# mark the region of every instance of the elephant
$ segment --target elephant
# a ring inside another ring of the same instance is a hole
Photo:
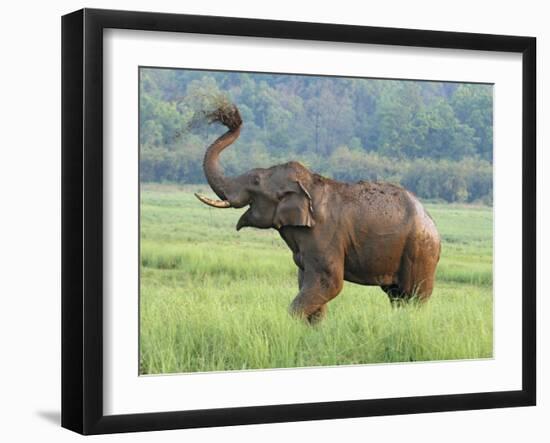
[[[220,153],[239,137],[243,123],[237,107],[231,104],[209,114],[209,121],[222,123],[229,129],[209,146],[204,155],[203,168],[208,184],[220,200],[214,200],[199,194],[195,194],[200,201],[215,208],[248,208],[240,218],[236,226],[237,232],[245,227],[276,230],[290,249],[297,267],[299,292],[290,305],[290,313],[313,324],[325,317],[328,302],[341,292],[344,280],[363,285],[380,287],[389,297],[393,304],[399,304],[412,298],[425,302],[432,295],[435,273],[441,251],[441,240],[434,221],[416,197],[403,187],[388,182],[360,181],[356,183],[344,183],[313,173],[296,160],[267,168],[257,168],[235,177],[225,177],[219,162]]]

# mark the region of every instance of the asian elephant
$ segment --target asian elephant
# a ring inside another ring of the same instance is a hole
[[[345,183],[326,178],[310,171],[300,163],[293,161],[268,168],[253,169],[237,177],[225,177],[219,163],[219,154],[239,137],[242,121],[237,108],[233,104],[209,114],[210,121],[218,121],[228,127],[227,131],[210,145],[205,154],[203,166],[208,183],[221,200],[213,200],[198,194],[197,198],[205,204],[218,208],[241,208],[248,205],[248,209],[240,218],[236,226],[237,230],[247,227],[277,230],[292,252],[298,271],[299,292],[290,306],[290,312],[313,323],[325,316],[327,302],[336,297],[342,289],[344,280],[364,285],[380,286],[393,301],[406,300],[413,297],[425,302],[430,296],[434,286],[434,277],[440,254],[440,237],[433,220],[416,197],[404,188],[390,183],[362,181],[355,183]]]

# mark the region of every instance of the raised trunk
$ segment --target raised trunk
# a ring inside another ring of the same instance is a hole
[[[219,198],[225,201],[230,199],[234,186],[232,180],[224,176],[219,161],[219,157],[222,151],[234,142],[239,137],[241,126],[240,124],[235,128],[229,130],[210,145],[205,154],[203,165],[204,172],[208,182],[213,191],[217,194]]]

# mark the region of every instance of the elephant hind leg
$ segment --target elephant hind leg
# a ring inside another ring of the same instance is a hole
[[[392,305],[392,307],[396,307],[401,305],[407,298],[403,292],[397,284],[390,285],[384,285],[380,288],[387,294],[390,301]]]
[[[409,299],[413,298],[421,302],[426,302],[430,297],[433,291],[436,265],[438,260],[428,256],[421,256],[413,260],[405,257],[399,277],[399,288],[401,292],[401,296],[405,299]]]
[[[426,268],[420,265],[411,265],[402,270],[399,283],[385,286],[381,286],[382,290],[387,294],[392,306],[397,307],[407,303],[412,300],[424,303],[429,299],[433,291],[434,283],[435,266],[432,268]]]

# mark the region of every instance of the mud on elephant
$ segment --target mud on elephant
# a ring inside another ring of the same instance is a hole
[[[226,105],[209,114],[210,121],[219,121],[229,130],[208,147],[204,159],[204,172],[209,184],[220,200],[213,200],[201,195],[196,195],[203,203],[218,208],[249,208],[238,221],[236,228],[251,227],[263,229],[275,228],[291,250],[297,267],[299,292],[289,307],[292,313],[313,323],[325,316],[327,303],[341,292],[344,280],[364,285],[379,286],[387,293],[391,301],[406,300],[413,296],[425,302],[432,293],[436,268],[440,255],[440,237],[433,221],[416,197],[404,188],[390,183],[361,181],[353,184],[335,181],[312,172],[299,163],[294,161],[266,168],[257,168],[235,177],[225,177],[219,163],[220,153],[238,138],[242,127],[242,120],[235,105]]]

